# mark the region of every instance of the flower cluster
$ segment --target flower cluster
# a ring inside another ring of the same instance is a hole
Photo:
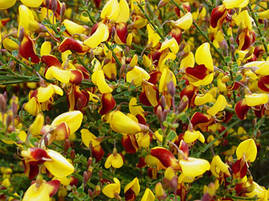
[[[269,174],[265,171],[269,142],[266,136],[268,132],[269,98],[269,5],[267,0],[223,0],[219,1],[171,0],[150,1],[140,0],[76,0],[72,1],[58,0],[0,0],[0,139],[1,143],[0,152],[0,200],[46,201],[55,200],[124,200],[128,201],[181,200],[199,200],[203,201],[226,200],[269,200],[268,180]]]

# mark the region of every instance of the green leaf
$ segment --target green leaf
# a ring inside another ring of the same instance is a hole
[[[177,138],[177,135],[175,131],[173,130],[171,130],[167,136],[167,140],[172,141],[176,136]]]

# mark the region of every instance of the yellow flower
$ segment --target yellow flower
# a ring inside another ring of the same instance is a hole
[[[208,161],[203,159],[189,157],[187,160],[182,159],[182,160],[179,161],[182,171],[182,174],[185,176],[190,177],[194,177],[199,176],[203,174],[210,169],[210,165]]]
[[[36,117],[33,123],[30,125],[29,130],[32,135],[39,135],[44,124],[44,118],[43,114],[39,113]]]
[[[79,128],[81,125],[83,118],[83,114],[79,111],[70,111],[72,112],[68,112],[62,113],[62,114],[58,116],[52,121],[51,126],[56,127],[62,123],[66,123],[68,126],[70,130],[70,134],[72,134],[76,132]]]
[[[141,125],[137,122],[132,119],[123,113],[119,111],[111,111],[113,112],[109,113],[108,122],[113,131],[123,134],[135,134],[142,131]]]
[[[187,30],[190,28],[193,22],[193,18],[191,13],[189,12],[187,13],[182,17],[176,21],[173,21],[173,24],[178,27],[186,31]]]
[[[134,115],[134,116],[139,115],[144,116],[144,108],[143,110],[142,106],[138,105],[137,100],[135,97],[132,97],[129,102],[129,109],[130,113]]]
[[[47,41],[44,41],[41,46],[40,53],[41,56],[48,55],[50,54],[52,47],[51,42]]]
[[[96,86],[97,84],[97,86],[99,90],[102,94],[105,93],[111,93],[113,90],[106,82],[104,74],[104,71],[102,70],[97,70],[92,74],[91,79],[92,77],[92,81]]]
[[[176,80],[175,76],[173,72],[167,68],[165,68],[162,73],[160,80],[159,87],[159,92],[162,92],[167,91],[167,86],[169,82],[173,82],[174,86],[176,86]]]
[[[49,84],[48,86],[44,87],[39,87],[37,90],[37,98],[38,102],[42,103],[48,101],[55,93],[61,96],[63,95],[63,90],[59,87],[56,85]]]
[[[233,18],[237,26],[238,26],[243,29],[248,28],[250,31],[252,28],[252,23],[253,19],[250,16],[247,10],[244,10],[234,17]]]
[[[255,93],[253,94],[245,95],[246,104],[249,106],[253,106],[262,105],[268,103],[269,99],[268,94],[264,93],[257,94]]]
[[[183,69],[187,67],[194,67],[195,62],[193,53],[191,52],[189,52],[181,61],[180,65],[180,69]]]
[[[150,24],[148,24],[147,27],[148,36],[148,40],[147,45],[150,45],[148,46],[155,48],[153,47],[157,46],[160,41],[161,38],[160,37],[154,30]]]
[[[120,182],[117,178],[113,178],[113,179],[115,183],[109,184],[103,187],[105,188],[102,189],[103,195],[104,193],[107,197],[112,198],[116,198],[114,197],[119,196],[120,190]]]
[[[195,98],[194,104],[198,106],[203,105],[209,102],[211,102],[215,99],[214,98],[211,93],[210,94],[209,92],[201,96],[197,95]]]
[[[21,0],[22,3],[26,6],[35,8],[39,8],[43,1],[44,0]]]
[[[215,177],[219,177],[221,172],[225,173],[226,175],[230,176],[229,167],[226,163],[223,162],[219,156],[220,155],[215,155],[212,160],[211,164],[210,169],[212,173]]]
[[[111,167],[112,166],[114,168],[121,168],[123,165],[123,160],[122,156],[118,153],[117,152],[117,151],[114,147],[113,153],[108,156],[105,163],[105,168],[107,168],[107,169]]]
[[[86,129],[81,129],[81,139],[84,145],[88,147],[89,149],[90,145],[90,144],[94,147],[100,145],[100,142],[95,135],[88,130]]]
[[[244,157],[245,161],[247,161],[251,162],[255,161],[257,154],[257,148],[255,143],[253,139],[248,139],[240,143],[236,150],[236,155],[238,160]]]
[[[7,9],[15,5],[16,1],[17,0],[0,0],[0,10]]]
[[[155,190],[154,188],[155,192],[155,193],[157,197],[158,198],[165,197],[166,194],[164,189],[163,188],[161,183],[159,181],[155,186]]]
[[[62,83],[66,84],[70,82],[69,81],[71,77],[71,71],[67,70],[64,70],[59,68],[55,66],[52,66],[47,69],[49,70],[47,70],[45,75],[46,79],[50,79],[54,78]]]
[[[109,35],[109,33],[108,26],[104,24],[101,21],[98,25],[97,29],[96,30],[89,38],[84,41],[84,44],[90,48],[92,48],[92,49],[97,47],[100,43],[106,41],[108,39]]]
[[[16,42],[9,38],[5,38],[3,41],[3,44],[4,48],[10,51],[17,50],[19,49],[19,46]]]
[[[205,141],[205,139],[203,135],[200,131],[193,131],[187,130],[184,134],[183,138],[186,143],[191,143],[197,140],[197,138],[200,142],[204,143]]]
[[[179,47],[177,42],[173,36],[171,39],[167,39],[163,42],[159,51],[162,51],[168,48],[170,49],[170,50],[173,54],[177,54],[178,50],[179,52]]]
[[[42,183],[40,184],[34,183],[29,187],[25,193],[23,198],[22,201],[38,201],[36,200],[43,201],[50,201],[52,196],[56,193],[60,185],[60,183],[58,180],[54,180],[49,182],[45,182],[44,180],[40,181],[37,181]]]
[[[63,24],[68,32],[69,33],[72,35],[77,34],[83,34],[86,30],[86,28],[85,27],[70,20],[66,19],[63,22]]]
[[[212,107],[207,110],[207,113],[211,115],[211,116],[215,116],[218,112],[224,110],[227,105],[227,102],[224,96],[223,95],[219,95],[215,103]]]
[[[224,0],[223,3],[225,7],[225,8],[229,9],[238,8],[243,8],[247,6],[249,2],[249,0]]]
[[[155,197],[152,191],[148,188],[147,188],[144,193],[142,198],[141,201],[155,201]]]
[[[136,66],[134,66],[131,70],[127,72],[126,77],[126,81],[130,83],[133,82],[134,85],[137,86],[141,86],[142,82],[145,80],[147,81],[150,77],[150,76],[143,68]]]
[[[33,11],[32,11],[27,7],[23,5],[20,5],[19,8],[19,22],[18,33],[23,28],[25,33],[28,34],[35,31],[39,29],[39,23],[35,20],[34,16]]]
[[[63,178],[61,177],[65,177],[73,173],[74,171],[74,166],[66,159],[59,153],[53,150],[49,150],[51,149],[47,150],[46,151],[51,160],[44,162],[45,167],[47,168],[50,173],[56,177]]]

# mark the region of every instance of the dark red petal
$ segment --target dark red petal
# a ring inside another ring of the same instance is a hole
[[[84,53],[88,51],[88,48],[85,46],[84,46],[82,42],[74,39],[72,38],[65,38],[61,43],[58,48],[59,51],[61,52],[65,52],[66,50],[70,50],[74,52],[80,53]]]
[[[39,63],[40,60],[38,56],[36,55],[35,50],[35,46],[33,41],[29,36],[25,35],[24,36],[19,48],[19,55],[27,60],[31,59],[31,62],[35,63]]]
[[[45,55],[41,57],[41,61],[47,65],[47,67],[54,66],[61,67],[61,62],[53,55]]]
[[[104,93],[106,94],[102,94],[102,98],[101,101],[102,105],[100,111],[98,112],[102,115],[106,114],[112,110],[116,105],[116,102],[111,93]]]
[[[53,189],[49,196],[51,197],[56,194],[60,186],[60,181],[58,180],[53,180],[46,183],[50,185],[54,188]]]
[[[247,113],[250,108],[245,102],[246,101],[241,100],[240,101],[236,103],[235,107],[235,111],[238,118],[242,120],[246,118]]]
[[[190,76],[201,80],[205,78],[207,76],[208,72],[206,67],[202,64],[203,65],[198,65],[192,68],[190,67],[186,68],[185,72]]]

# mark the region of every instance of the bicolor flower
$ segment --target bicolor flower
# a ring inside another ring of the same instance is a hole
[[[19,20],[18,32],[18,34],[20,30],[23,29],[24,33],[29,34],[38,30],[39,28],[40,30],[40,24],[36,21],[32,10],[30,10],[27,6],[23,5],[20,5],[19,8],[19,17],[18,22]]]
[[[52,196],[56,194],[60,186],[60,182],[58,180],[54,180],[47,182],[43,180],[41,181],[37,181],[30,186],[25,193],[23,197],[22,201],[34,201],[38,200],[43,201],[50,201]]]
[[[162,164],[166,168],[171,166],[172,167],[176,169],[178,169],[179,168],[178,161],[172,153],[168,150],[162,147],[154,147],[153,149],[152,147],[150,154],[151,152],[151,155],[159,159],[159,160]]]
[[[79,53],[80,54],[85,54],[89,49],[82,41],[76,40],[72,38],[68,37],[64,39],[60,44],[58,48],[58,49],[60,52],[64,52],[68,50]]]
[[[113,178],[114,183],[109,184],[103,187],[105,188],[102,189],[103,195],[104,193],[107,197],[111,198],[115,198],[119,196],[121,188],[120,187],[120,182],[117,178]]]
[[[25,34],[20,44],[19,49],[19,55],[25,59],[28,60],[32,59],[31,60],[31,62],[35,63],[39,63],[40,59],[37,55],[36,53],[34,41],[27,35]]]
[[[140,186],[138,178],[137,177],[135,178],[129,183],[125,186],[124,190],[125,200],[127,201],[131,201],[135,200],[140,191]]]
[[[72,35],[77,34],[83,34],[86,30],[86,28],[85,27],[70,20],[66,19],[62,22],[65,27],[67,32]]]
[[[148,36],[148,40],[147,44],[148,46],[153,48],[157,46],[159,43],[161,38],[160,37],[154,30],[150,24],[148,24],[147,27]]]
[[[103,70],[97,70],[92,74],[91,78],[93,83],[97,86],[99,90],[102,94],[107,93],[111,93],[113,90],[107,83],[105,79],[104,72]]]
[[[50,149],[46,150],[39,148],[30,148],[22,151],[21,154],[24,159],[25,173],[30,177],[28,178],[33,179],[38,173],[38,167],[40,164],[44,164],[44,165],[48,170],[51,174],[59,178],[67,176],[73,173],[74,172],[74,168],[72,164],[68,161],[59,153]]]

